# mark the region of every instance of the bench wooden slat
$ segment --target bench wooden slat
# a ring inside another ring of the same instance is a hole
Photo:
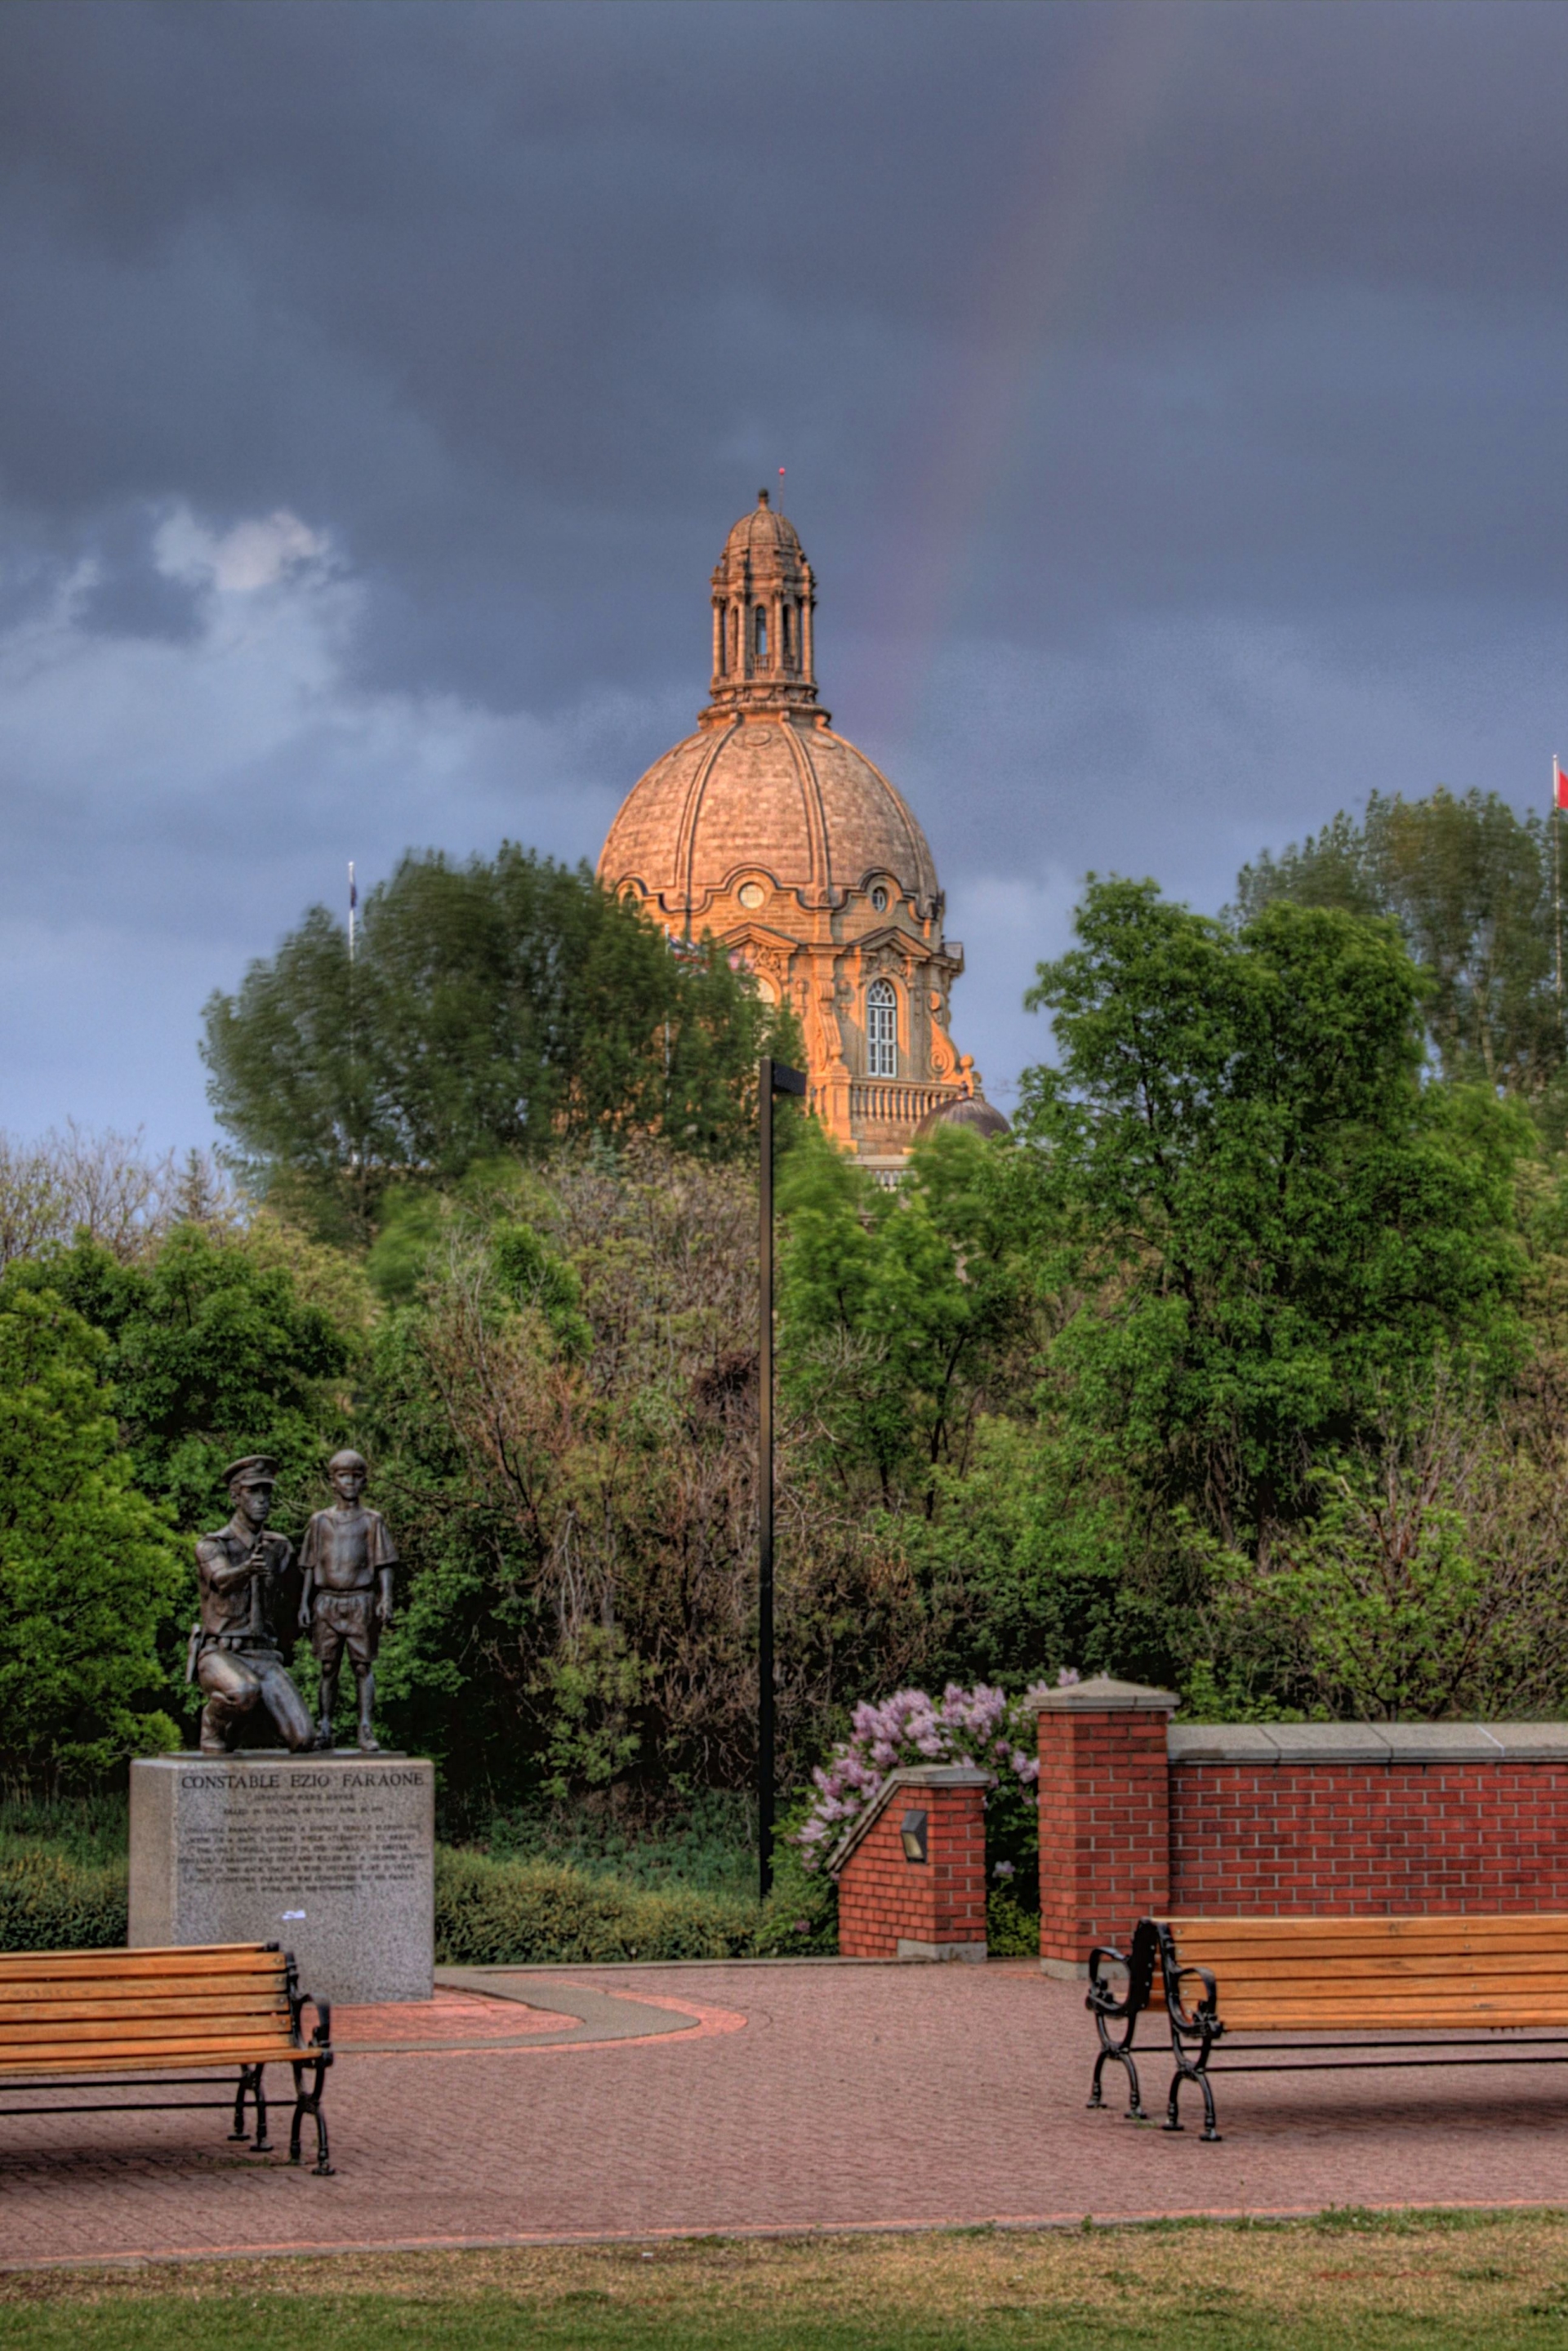
[[[1456,1968],[1436,1969],[1426,1974],[1380,1979],[1375,1972],[1336,1981],[1328,1974],[1303,1974],[1296,1978],[1257,1978],[1247,1970],[1230,1968],[1208,1971],[1226,1983],[1232,1995],[1262,2001],[1281,1995],[1331,2001],[1342,1998],[1377,1997],[1416,2002],[1431,1997],[1487,1996],[1513,1990],[1550,1998],[1568,1991],[1568,1965],[1544,1973],[1500,1970],[1472,1976]]]
[[[12,1980],[0,1990],[0,2020],[37,1999],[56,1999],[78,2002],[132,1999],[152,2008],[167,2007],[194,1997],[233,2000],[239,2002],[256,1998],[285,1998],[287,1980],[282,1970],[265,1973],[224,1976],[214,1980],[193,1974],[166,1979],[72,1976]]]
[[[1517,1943],[1521,1938],[1531,1938],[1538,1948],[1568,1948],[1568,1914],[1524,1913],[1505,1915],[1450,1914],[1375,1916],[1361,1917],[1283,1917],[1247,1919],[1176,1917],[1164,1921],[1176,1938],[1201,1934],[1205,1939],[1227,1942],[1239,1949],[1260,1945],[1290,1951],[1309,1943],[1337,1949],[1364,1943],[1370,1949],[1393,1944],[1440,1947],[1486,1948]]]
[[[207,2038],[247,2033],[267,2035],[274,2030],[289,2031],[287,2012],[222,2011],[162,2018],[134,2018],[94,2017],[73,2021],[46,2019],[6,2026],[0,2033],[0,2053],[43,2040],[62,2042],[118,2039],[129,2044],[141,2041]]]
[[[10,2074],[72,2071],[76,2070],[158,2072],[214,2066],[229,2069],[245,2064],[303,2061],[307,2054],[286,2037],[264,2040],[255,2035],[200,2042],[180,2041],[138,2044],[133,2053],[127,2053],[122,2043],[108,2040],[96,2043],[44,2043],[0,2054],[0,2079]]]
[[[1385,1955],[1339,1959],[1316,1956],[1290,1959],[1246,1955],[1213,1955],[1207,1945],[1176,1945],[1182,1963],[1223,1964],[1230,1977],[1261,1984],[1290,1981],[1357,1982],[1375,1980],[1392,1983],[1437,1981],[1447,1976],[1467,1981],[1486,1982],[1501,1976],[1568,1977],[1568,1952],[1550,1953],[1496,1951],[1463,1954],[1392,1952]],[[0,2001],[0,2018],[7,2011]]]
[[[1269,1939],[1276,1936],[1351,1929],[1373,1931],[1397,1937],[1411,1933],[1456,1929],[1484,1935],[1506,1935],[1527,1924],[1568,1930],[1568,1913],[1523,1908],[1516,1911],[1445,1910],[1331,1913],[1304,1909],[1270,1914],[1258,1913],[1188,1912],[1160,1914],[1162,1922],[1176,1932],[1194,1928],[1219,1930],[1243,1938]]]
[[[43,1980],[85,1975],[160,1978],[195,1974],[205,1978],[230,1973],[284,1971],[284,1954],[263,1944],[137,1949],[102,1949],[53,1952],[0,1954],[0,1983],[17,1977]]]
[[[89,2001],[77,1999],[16,2001],[0,2008],[0,2046],[16,2027],[48,2021],[66,2022],[100,2022],[107,2025],[135,2019],[159,2020],[165,2023],[173,2019],[226,2015],[247,2020],[289,2013],[284,1995],[267,1988],[238,2000],[223,1997],[204,1998],[192,1991],[177,2000],[145,2001],[124,1997]]]
[[[197,1965],[173,1970],[149,1970],[119,1965],[115,1952],[99,1952],[96,1965],[75,1958],[70,1968],[44,1965],[0,1972],[0,2001],[17,1995],[18,1987],[40,1981],[68,1984],[100,1981],[133,1988],[147,1997],[158,1997],[165,1988],[177,1991],[181,1984],[194,1980],[220,1987],[243,1986],[246,1981],[283,1981],[287,1970],[282,1956],[260,1952],[246,1955],[246,1963],[217,1969]]]
[[[1363,1974],[1348,1984],[1327,1983],[1322,1975],[1293,1984],[1289,1978],[1264,1982],[1230,1970],[1217,1973],[1215,1984],[1222,1984],[1230,1999],[1265,2005],[1271,2001],[1298,2001],[1310,2009],[1316,2000],[1332,2006],[1337,2001],[1396,2001],[1406,2008],[1418,2008],[1427,2001],[1496,2001],[1500,1999],[1568,2000],[1568,1971],[1560,1967],[1555,1975],[1417,1975],[1385,1984]],[[1197,1983],[1197,1977],[1187,1977],[1187,1984]]]
[[[1292,1954],[1245,1952],[1195,1938],[1175,1938],[1172,1944],[1179,1964],[1207,1966],[1260,1980],[1317,1978],[1327,1974],[1356,1980],[1364,1973],[1383,1972],[1390,1979],[1415,1980],[1448,1970],[1482,1977],[1501,1968],[1534,1965],[1539,1973],[1568,1972],[1568,1951],[1510,1950],[1505,1947],[1479,1952],[1437,1948],[1421,1951],[1404,1949],[1379,1952],[1364,1947],[1340,1952],[1310,1948]]]

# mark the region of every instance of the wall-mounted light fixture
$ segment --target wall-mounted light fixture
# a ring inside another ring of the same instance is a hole
[[[928,1859],[928,1826],[927,1814],[923,1809],[904,1812],[901,1823],[901,1840],[906,1862],[915,1865],[924,1865]]]

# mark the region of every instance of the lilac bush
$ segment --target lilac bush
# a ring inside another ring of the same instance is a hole
[[[853,1712],[851,1735],[812,1775],[815,1791],[803,1823],[794,1834],[807,1869],[819,1869],[846,1830],[876,1794],[887,1774],[898,1768],[935,1763],[973,1766],[995,1771],[1000,1782],[1028,1789],[1038,1780],[1035,1720],[1038,1703],[1050,1685],[1033,1684],[1019,1699],[1009,1699],[1002,1689],[981,1684],[968,1688],[950,1683],[937,1699],[918,1689],[901,1690],[881,1702],[863,1701]],[[1066,1667],[1058,1675],[1057,1687],[1076,1683],[1079,1675]]]

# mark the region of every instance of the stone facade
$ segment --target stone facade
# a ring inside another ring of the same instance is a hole
[[[963,947],[944,936],[944,899],[919,821],[889,779],[833,726],[819,703],[814,666],[815,580],[794,528],[760,492],[758,507],[735,525],[712,579],[712,690],[695,733],[657,761],[632,789],[612,827],[597,869],[604,884],[638,899],[674,939],[716,935],[751,968],[766,998],[790,1003],[804,1036],[811,1107],[835,1138],[878,1175],[895,1176],[921,1119],[978,1095],[980,1078],[950,1036],[950,988],[963,968]]]

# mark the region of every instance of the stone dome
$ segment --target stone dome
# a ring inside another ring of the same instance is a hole
[[[929,1113],[977,1094],[981,1080],[950,1032],[950,992],[965,966],[962,945],[945,936],[943,896],[926,837],[904,799],[875,765],[838,732],[819,702],[814,653],[815,580],[797,531],[764,492],[728,533],[709,582],[710,694],[693,733],[657,760],[632,789],[610,829],[597,868],[601,884],[641,904],[673,943],[709,935],[749,973],[762,1001],[789,1008],[799,1029],[810,1113],[880,1183],[896,1182],[916,1125]],[[1006,1123],[982,1104],[981,1131]]]
[[[948,1124],[965,1127],[987,1137],[1010,1133],[1010,1124],[1006,1116],[977,1093],[940,1103],[925,1113],[914,1128],[914,1139],[928,1135],[939,1126]]]
[[[781,512],[772,507],[768,491],[759,491],[758,506],[737,520],[727,536],[719,570],[724,573],[747,562],[758,569],[768,566],[805,568],[804,551],[794,526]]]
[[[753,868],[810,906],[828,907],[883,880],[925,919],[935,911],[938,892],[936,872],[923,830],[900,793],[871,760],[817,717],[804,724],[791,713],[747,714],[700,730],[664,755],[632,789],[610,830],[599,863],[601,879],[617,888],[633,882],[666,917],[690,918],[695,929],[714,895],[736,885]]]

